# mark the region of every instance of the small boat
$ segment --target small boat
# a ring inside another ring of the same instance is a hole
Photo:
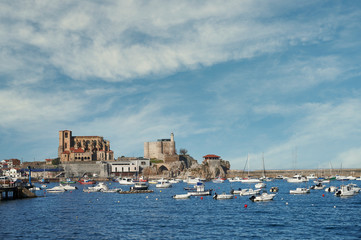
[[[148,183],[151,184],[157,184],[158,182],[158,180],[149,180]]]
[[[112,188],[114,189],[101,190],[101,192],[106,193],[115,193],[123,191],[121,188]]]
[[[199,178],[195,178],[189,177],[185,180],[183,181],[186,182],[188,184],[197,184],[199,182],[204,182]]]
[[[132,178],[124,177],[123,178],[119,178],[118,181],[120,185],[133,185],[134,183]]]
[[[335,196],[342,197],[347,197],[356,195],[355,189],[354,191],[351,186],[348,185],[344,186],[346,185],[341,185],[340,188],[335,191]]]
[[[320,190],[321,190],[326,186],[324,185],[320,182],[315,185],[311,186],[311,189]]]
[[[297,174],[295,175],[291,178],[287,178],[287,182],[292,183],[300,183],[309,181],[303,176],[298,174]]]
[[[68,178],[64,181],[59,182],[62,184],[75,184],[76,182],[77,181],[73,181],[69,178]]]
[[[282,180],[286,178],[282,175],[279,175],[274,178],[277,179]]]
[[[290,194],[306,194],[310,193],[310,189],[304,188],[296,188],[296,190],[290,190]]]
[[[145,182],[135,182],[135,185],[131,187],[130,188],[131,191],[138,190],[148,190],[149,185]]]
[[[172,179],[168,181],[173,184],[174,183],[179,183],[181,181],[177,179]]]
[[[168,188],[172,187],[172,185],[169,181],[164,179],[160,179],[156,185],[156,188]]]
[[[52,188],[45,190],[49,193],[59,193],[64,192],[67,190],[65,189],[61,186],[56,186]]]
[[[255,185],[255,188],[262,189],[260,188],[265,188],[266,186],[266,184],[262,182],[258,183]]]
[[[91,179],[80,179],[78,182],[83,185],[91,185],[96,184],[96,181],[95,181]]]
[[[350,186],[352,190],[353,190],[357,193],[359,193],[361,189],[361,188],[356,185],[356,184],[351,183],[346,186]]]
[[[239,177],[236,177],[228,179],[229,182],[241,182],[241,179]]]
[[[221,178],[219,177],[217,178],[212,180],[214,184],[215,183],[222,183],[225,181]]]
[[[334,192],[338,189],[336,188],[338,187],[332,186],[329,187],[324,190],[327,192]]]
[[[75,190],[78,188],[76,186],[72,186],[68,184],[64,185],[60,184],[60,186],[64,188],[66,190]]]
[[[261,195],[251,196],[250,199],[252,202],[261,201],[269,201],[273,200],[273,198],[277,195],[275,194],[262,193]]]
[[[109,190],[108,186],[102,182],[99,182],[96,186],[92,187],[88,187],[87,189],[83,189],[84,192],[97,192]]]
[[[233,188],[230,192],[232,194],[239,194],[243,191],[242,190],[241,188],[237,189],[234,190]]]
[[[277,187],[271,187],[270,190],[270,192],[278,192],[279,190],[279,188]]]
[[[260,179],[256,178],[244,178],[240,180],[242,183],[261,183],[262,181]]]
[[[220,194],[215,193],[213,197],[213,199],[220,200],[229,199],[231,199],[235,196],[232,194],[228,194],[224,193]]]
[[[261,190],[262,189],[254,189],[256,190],[252,189],[242,189],[241,193],[240,191],[240,196],[251,196],[260,194]]]
[[[193,189],[188,191],[189,194],[193,196],[204,196],[211,195],[212,191],[212,189],[205,190],[205,186],[202,182],[198,182],[200,183],[197,183],[197,185],[195,185]]]
[[[311,174],[306,177],[308,181],[309,180],[313,180],[317,178],[318,177],[313,174]]]
[[[186,199],[190,198],[191,195],[188,193],[186,194],[178,194],[173,196],[174,199]]]

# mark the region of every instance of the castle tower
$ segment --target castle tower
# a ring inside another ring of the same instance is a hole
[[[72,131],[66,130],[62,131],[59,131],[59,141],[58,154],[59,159],[64,151],[70,151],[72,135]]]

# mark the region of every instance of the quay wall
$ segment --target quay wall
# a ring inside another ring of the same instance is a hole
[[[320,177],[323,176],[340,175],[345,176],[349,176],[360,177],[361,175],[361,169],[323,169],[324,170],[316,169],[301,169],[297,170],[266,170],[264,174],[268,177],[277,177],[275,176],[281,175],[287,177],[291,177],[296,174],[306,175],[313,174]],[[227,173],[227,177],[230,178],[238,176],[239,177],[247,177],[248,175],[248,171],[238,170],[229,170]],[[257,177],[261,177],[263,174],[263,170],[256,170],[252,171],[249,171],[249,175],[252,176]]]

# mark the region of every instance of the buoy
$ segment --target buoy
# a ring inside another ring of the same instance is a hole
[[[286,202],[286,205],[288,205],[288,202]]]
[[[247,208],[249,206],[246,204],[245,203],[244,208]]]
[[[322,198],[323,197],[326,195],[322,194]]]
[[[162,192],[161,189],[160,192]]]
[[[336,208],[336,206],[333,207]]]
[[[146,196],[146,199],[148,199],[148,196]]]
[[[120,203],[120,201],[117,202]]]
[[[72,191],[69,192],[72,193]]]
[[[237,199],[237,196],[235,196],[235,199]]]
[[[155,199],[158,200],[158,198]]]
[[[201,200],[203,200],[203,197],[201,197]]]

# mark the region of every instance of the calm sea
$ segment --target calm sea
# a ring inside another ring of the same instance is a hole
[[[293,184],[278,180],[267,183],[267,189],[276,185],[280,190],[274,200],[270,202],[252,202],[245,196],[229,200],[214,200],[211,196],[203,197],[192,197],[186,200],[173,200],[171,195],[184,193],[185,183],[174,184],[172,188],[160,190],[151,185],[155,193],[145,194],[87,193],[82,191],[83,186],[77,184],[79,189],[62,193],[50,193],[40,198],[0,202],[1,219],[0,224],[0,239],[242,239],[361,239],[361,193],[351,198],[340,198],[321,190],[313,190],[307,195],[290,195],[288,190],[306,186],[302,184]],[[235,189],[249,187],[249,185],[238,183],[232,183],[227,182],[220,184],[206,182],[206,188],[213,188],[218,193],[229,192],[231,187]],[[108,183],[110,187],[122,187],[124,191],[130,188],[114,182]],[[339,181],[327,185],[341,185]],[[43,191],[37,191],[38,196],[44,195]],[[54,182],[49,187],[55,186]]]

